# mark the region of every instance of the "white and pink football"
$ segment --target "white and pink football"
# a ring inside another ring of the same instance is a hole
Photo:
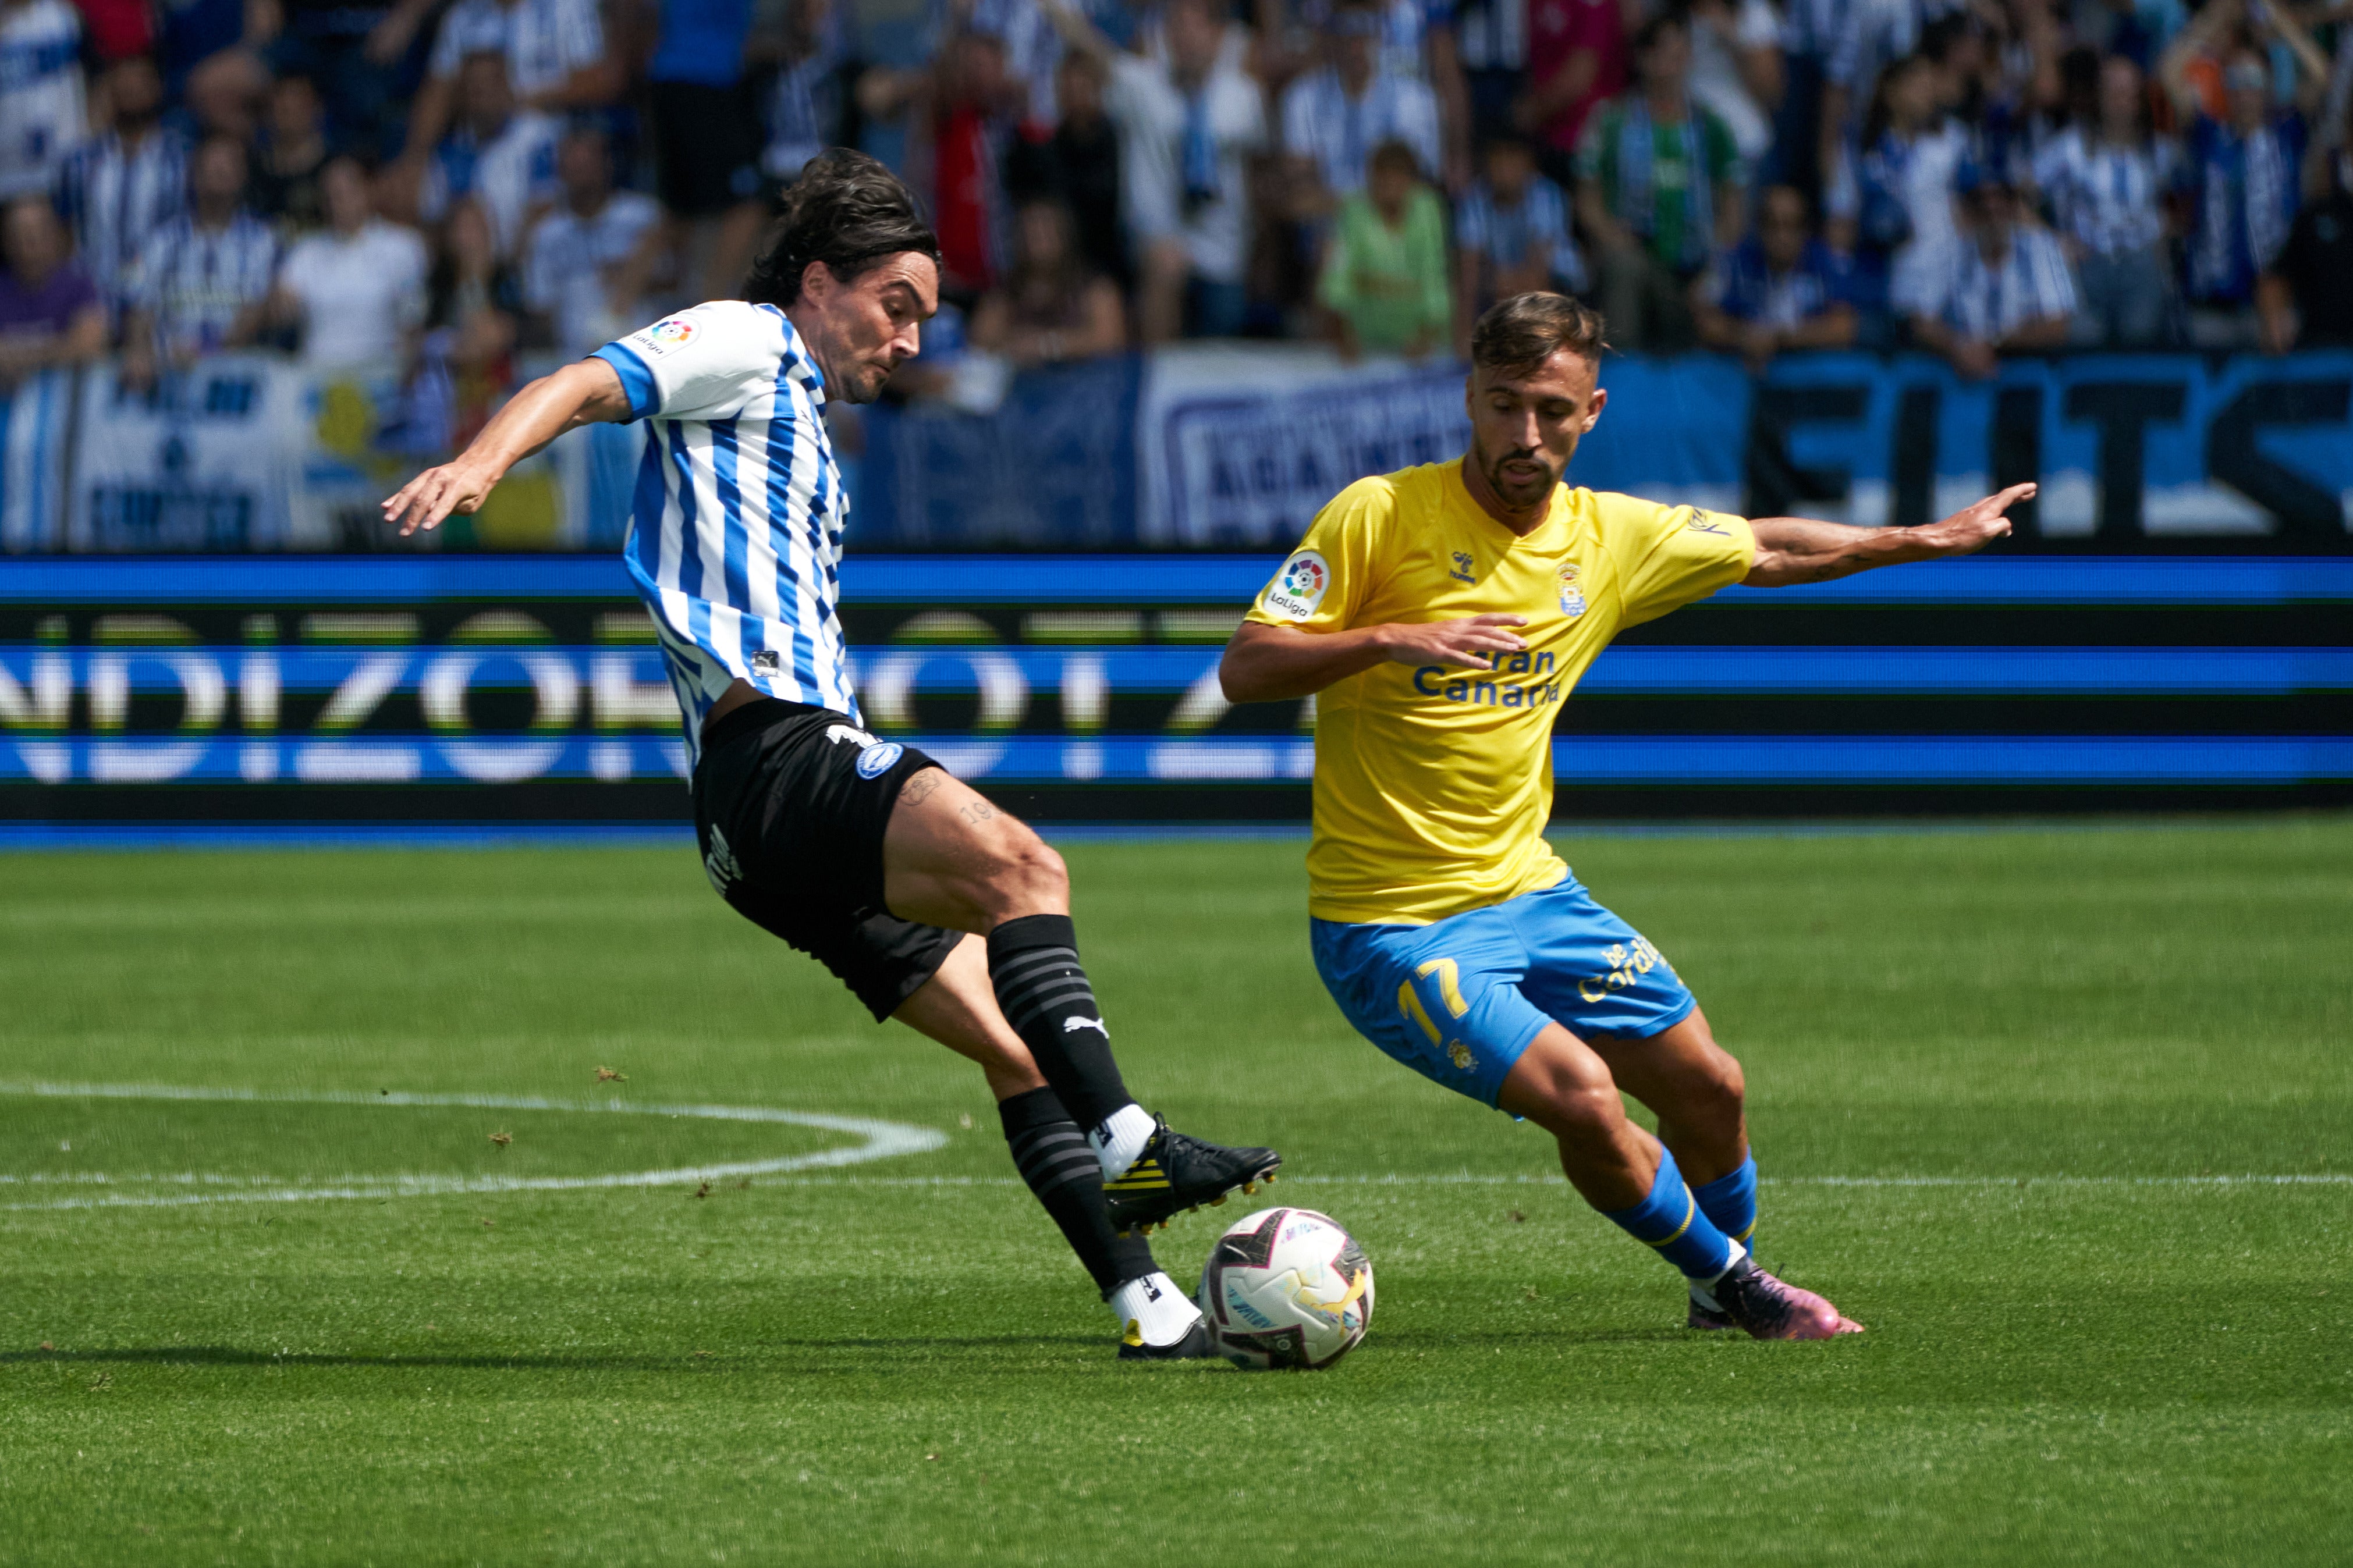
[[[1217,1241],[1204,1269],[1197,1299],[1220,1352],[1243,1369],[1320,1369],[1332,1365],[1362,1340],[1374,1307],[1374,1271],[1363,1248],[1330,1216],[1303,1208],[1280,1207],[1259,1211],[1237,1222]]]

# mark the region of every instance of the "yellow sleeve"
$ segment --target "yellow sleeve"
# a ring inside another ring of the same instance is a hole
[[[1654,619],[1742,579],[1754,563],[1755,539],[1748,521],[1736,516],[1694,508],[1621,501],[1630,513],[1632,563],[1622,578],[1623,626]]]
[[[1342,491],[1319,512],[1298,548],[1288,557],[1245,616],[1249,621],[1321,633],[1348,629],[1369,595],[1383,567],[1379,558],[1398,503],[1393,481],[1385,476],[1361,479]]]

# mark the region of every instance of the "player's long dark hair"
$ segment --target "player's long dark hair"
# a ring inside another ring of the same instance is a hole
[[[798,298],[803,274],[812,262],[824,262],[838,279],[849,282],[889,256],[914,252],[940,260],[937,239],[906,185],[881,161],[854,150],[835,147],[811,161],[784,196],[782,212],[771,228],[769,244],[746,279],[745,297],[750,302],[789,306]]]

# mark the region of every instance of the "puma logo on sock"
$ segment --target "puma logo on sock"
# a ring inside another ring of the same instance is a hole
[[[1108,1039],[1107,1028],[1101,1017],[1088,1018],[1073,1016],[1063,1020],[1063,1032],[1068,1033],[1085,1028],[1092,1028]]]

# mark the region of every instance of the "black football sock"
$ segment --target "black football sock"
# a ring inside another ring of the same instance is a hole
[[[1039,914],[1013,919],[997,926],[987,937],[989,973],[1000,1010],[1028,1047],[1039,1069],[1068,1110],[1085,1131],[1092,1131],[1134,1100],[1123,1083],[1098,1003],[1076,952],[1073,923],[1067,915]]]
[[[1123,1283],[1154,1275],[1158,1269],[1148,1246],[1140,1236],[1115,1233],[1107,1214],[1096,1156],[1052,1088],[1021,1093],[999,1102],[1000,1119],[1016,1164],[1038,1201],[1062,1231],[1069,1245],[1107,1299]]]

